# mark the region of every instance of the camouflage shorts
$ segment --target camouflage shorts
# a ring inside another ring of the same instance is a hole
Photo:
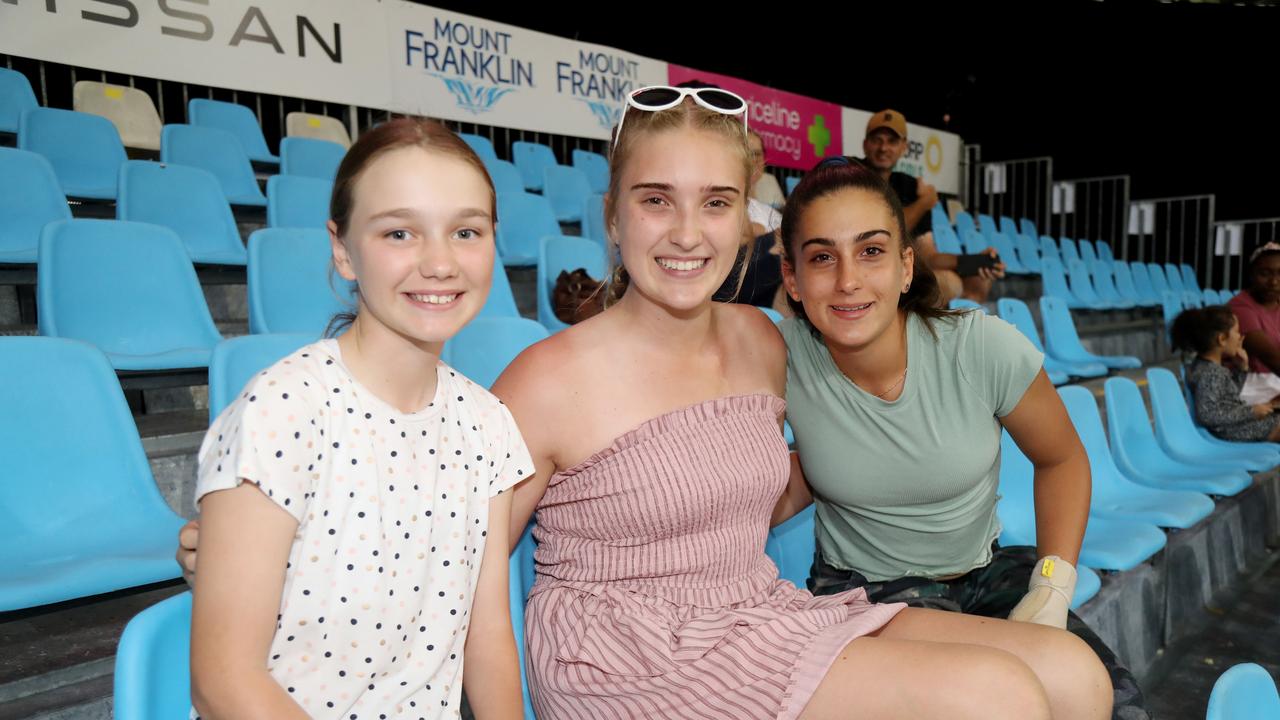
[[[816,553],[808,582],[809,589],[816,595],[828,595],[859,588],[865,589],[869,600],[878,603],[904,602],[907,606],[951,611],[996,618],[1006,618],[1027,591],[1030,574],[1037,561],[1036,548],[1029,546],[994,547],[990,564],[945,582],[913,576],[871,583],[860,573],[831,567]],[[1113,720],[1142,720],[1152,717],[1144,708],[1143,695],[1135,679],[1105,644],[1073,611],[1068,614],[1067,630],[1084,640],[1095,652],[1109,672],[1114,689]]]

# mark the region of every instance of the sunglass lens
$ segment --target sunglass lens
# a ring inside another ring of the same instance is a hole
[[[703,89],[698,92],[699,98],[711,105],[721,110],[728,112],[736,112],[741,110],[744,106],[743,102],[739,97],[724,91],[716,89]]]
[[[674,102],[680,97],[680,93],[674,89],[666,88],[649,88],[639,91],[631,97],[632,101],[643,107],[655,107],[669,105]]]

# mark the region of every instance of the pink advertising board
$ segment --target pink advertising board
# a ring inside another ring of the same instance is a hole
[[[749,104],[749,126],[761,134],[764,140],[766,161],[769,165],[808,170],[823,158],[842,153],[842,109],[839,105],[763,86],[740,79],[676,65],[668,64],[669,82],[673,85],[692,80],[714,84],[741,95]]]

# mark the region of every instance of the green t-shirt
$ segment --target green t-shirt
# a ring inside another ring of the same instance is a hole
[[[797,318],[780,325],[788,348],[787,416],[795,435],[800,460],[816,502],[817,543],[825,561],[836,568],[856,570],[873,582],[908,576],[940,577],[965,572],[990,562],[990,546],[1001,530],[996,511],[1002,417],[1013,410],[1042,367],[1043,357],[1013,325],[977,311],[931,322],[936,340],[924,320],[911,313],[907,323],[908,371],[900,398],[887,403],[853,384],[836,365],[823,341]]]

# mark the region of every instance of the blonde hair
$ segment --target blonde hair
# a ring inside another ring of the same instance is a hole
[[[690,98],[685,98],[681,104],[667,110],[652,112],[627,107],[624,111],[626,118],[621,135],[616,135],[610,157],[610,181],[604,209],[606,228],[612,227],[615,219],[623,169],[642,143],[644,136],[684,128],[706,131],[718,135],[740,160],[742,169],[744,200],[742,208],[743,245],[750,241],[746,208],[753,162],[742,117],[738,115],[728,115],[703,108]],[[617,238],[609,237],[609,273],[606,279],[604,304],[608,306],[620,299],[629,284],[629,277],[621,262],[620,253],[613,249],[618,243]],[[742,273],[739,267],[738,286],[742,280]]]

